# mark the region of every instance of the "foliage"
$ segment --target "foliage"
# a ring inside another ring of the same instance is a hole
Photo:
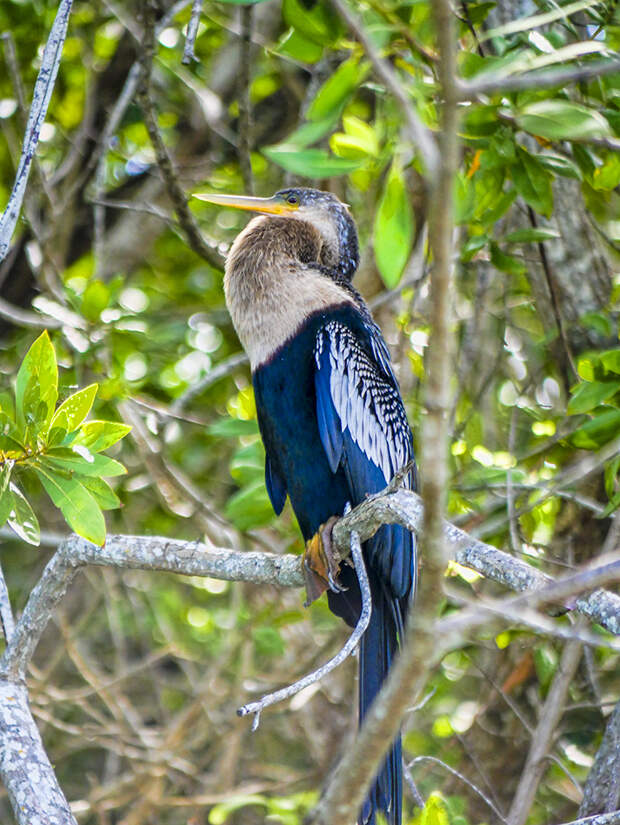
[[[105,146],[99,140],[134,64],[142,17],[132,2],[119,7],[76,1],[57,82],[11,256],[0,271],[0,297],[52,331],[35,341],[18,374],[16,393],[1,395],[0,515],[26,540],[66,527],[103,542],[102,508],[113,530],[209,540],[215,545],[282,552],[302,549],[291,507],[275,519],[266,493],[250,376],[224,307],[221,270],[192,251],[171,207],[138,104],[128,104]],[[516,92],[497,88],[461,105],[462,164],[454,186],[459,234],[454,319],[457,338],[451,447],[450,517],[465,528],[554,575],[600,554],[612,515],[620,505],[620,459],[606,453],[617,437],[620,419],[619,272],[620,79],[610,74],[555,86],[540,81]],[[239,823],[300,821],[352,728],[353,662],[311,693],[265,712],[255,735],[233,710],[258,693],[291,681],[337,648],[346,632],[321,600],[305,612],[300,594],[207,580],[90,570],[71,591],[33,662],[32,699],[63,786],[84,822]],[[240,90],[239,10],[235,3],[206,3],[195,42],[196,63],[181,64],[189,3],[159,30],[151,88],[160,129],[183,189],[240,192],[247,186],[239,160],[240,110],[247,90],[251,109],[250,160],[254,190],[263,195],[295,182],[330,189],[349,204],[359,228],[363,260],[358,283],[388,340],[416,439],[423,412],[429,271],[425,234],[428,207],[423,166],[410,142],[401,106],[327,0],[273,0],[254,5],[249,89]],[[445,658],[432,676],[427,703],[404,722],[405,754],[434,756],[492,795],[504,812],[510,804],[542,703],[558,667],[561,643],[515,625],[479,635]],[[459,73],[471,84],[596,63],[620,48],[620,17],[614,2],[555,3],[469,2],[459,5]],[[530,816],[531,825],[571,820],[578,800],[569,774],[583,783],[598,747],[608,707],[618,696],[618,655],[601,645],[576,675],[554,750]],[[353,5],[374,48],[393,68],[415,111],[430,130],[438,131],[436,44],[428,0],[371,0]],[[452,825],[493,821],[485,801],[434,762],[413,768],[430,824],[446,806]],[[31,91],[55,3],[11,0],[0,5],[0,31],[13,33],[22,85]],[[15,77],[0,71],[0,200],[6,204],[22,132]],[[3,564],[15,606],[22,608],[45,560],[3,532]],[[201,202],[190,203],[205,240],[223,254],[247,218]],[[7,387],[34,335],[3,303],[0,367]],[[475,573],[453,564],[448,582],[459,598],[495,591]],[[97,388],[97,422],[86,420]],[[408,820],[423,817],[406,798]],[[6,800],[1,801],[0,820],[11,821]]]
[[[0,409],[0,526],[7,522],[19,537],[31,544],[38,545],[40,541],[39,521],[18,483],[30,483],[33,477],[37,478],[52,501],[61,511],[68,524],[76,533],[97,544],[103,544],[105,537],[105,525],[102,511],[119,508],[121,502],[104,478],[122,475],[127,471],[119,461],[99,454],[123,438],[132,429],[125,424],[98,420],[86,421],[98,389],[97,384],[92,384],[70,395],[56,408],[58,397],[58,372],[55,352],[48,334],[44,331],[28,350],[17,374],[14,401],[9,394],[3,394]]]

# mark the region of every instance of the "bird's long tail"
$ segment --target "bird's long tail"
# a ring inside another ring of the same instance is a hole
[[[370,580],[372,596],[372,613],[369,626],[361,641],[359,663],[359,693],[360,723],[378,692],[392,663],[398,647],[398,631],[395,608],[398,609],[385,594],[376,577],[371,575]],[[400,825],[402,805],[402,762],[400,734],[393,744],[375,779],[369,795],[364,803],[360,817],[360,825],[376,825],[376,811],[382,812],[388,825]]]

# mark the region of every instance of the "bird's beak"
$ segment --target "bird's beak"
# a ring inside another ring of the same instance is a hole
[[[298,208],[297,204],[289,204],[281,198],[276,196],[266,198],[238,195],[228,195],[212,193],[194,193],[193,197],[213,204],[262,213],[279,215],[284,214],[288,214],[294,211]]]

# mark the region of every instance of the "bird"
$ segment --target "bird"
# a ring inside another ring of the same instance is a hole
[[[196,192],[195,197],[216,204],[258,213],[235,239],[225,260],[224,295],[235,330],[250,360],[258,423],[265,450],[265,482],[274,511],[280,516],[288,496],[306,544],[307,591],[311,600],[326,589],[330,610],[354,627],[361,613],[361,596],[357,576],[350,565],[336,566],[330,548],[331,527],[348,505],[354,506],[381,490],[405,467],[403,486],[415,490],[416,478],[412,435],[386,343],[362,296],[351,283],[360,260],[357,228],[347,206],[329,192],[308,188],[287,188],[268,198]],[[384,525],[362,547],[370,585],[372,611],[369,625],[361,640],[359,659],[359,713],[361,722],[377,694],[396,655],[416,583],[416,548],[414,535],[399,525]],[[379,813],[389,825],[400,825],[402,814],[402,756],[400,736],[393,742],[358,816],[359,825],[375,825]]]

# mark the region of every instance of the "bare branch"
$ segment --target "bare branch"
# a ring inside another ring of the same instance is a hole
[[[199,26],[200,18],[202,11],[202,0],[193,0],[190,20],[188,24],[183,56],[182,63],[186,65],[197,59],[194,50],[195,42]]]
[[[6,257],[12,236],[19,217],[31,166],[35,153],[41,128],[44,123],[59,67],[73,0],[61,0],[54,22],[43,53],[42,61],[34,89],[32,102],[20,160],[13,188],[5,211],[0,219],[0,262]]]
[[[518,75],[499,77],[491,75],[480,80],[470,82],[459,80],[457,94],[461,101],[474,100],[481,95],[489,95],[499,92],[516,92],[531,89],[538,89],[560,87],[590,79],[620,72],[620,60],[607,60],[603,61],[591,62],[581,66],[565,67],[543,71],[531,71]]]
[[[620,821],[620,810],[616,810],[616,811],[600,815],[582,818],[569,822],[562,823],[562,825],[619,825]]]
[[[48,825],[55,822],[64,825],[77,825],[66,799],[57,781],[29,707],[26,686],[0,679],[0,740],[2,744],[0,751],[0,776],[8,792],[18,825]]]
[[[540,720],[534,733],[527,759],[508,817],[508,825],[524,825],[533,802],[537,789],[546,769],[546,757],[551,748],[554,734],[562,716],[569,687],[577,669],[582,653],[582,643],[576,640],[570,640],[564,648],[558,668],[541,711]]]
[[[351,553],[360,586],[362,602],[362,608],[358,622],[352,633],[343,647],[335,656],[316,670],[290,685],[273,693],[263,696],[260,700],[249,703],[238,709],[238,715],[243,716],[254,713],[255,717],[252,726],[252,732],[257,729],[261,713],[263,709],[273,704],[284,700],[298,693],[305,688],[321,680],[329,673],[338,667],[354,652],[369,624],[372,610],[370,587],[363,558],[359,536],[353,531],[351,535]]]
[[[238,88],[239,122],[238,154],[240,168],[245,191],[252,195],[254,191],[253,176],[251,164],[251,131],[250,76],[252,35],[253,5],[239,7],[241,35],[240,70],[237,84]]]
[[[585,785],[583,797],[579,810],[581,816],[612,811],[617,809],[620,805],[620,702],[618,702],[609,718],[603,739]]]

